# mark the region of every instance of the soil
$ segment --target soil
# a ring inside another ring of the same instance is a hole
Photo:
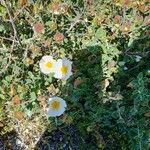
[[[40,139],[35,146],[35,149],[33,150],[79,150],[80,148],[80,146],[83,141],[81,138],[77,129],[74,125],[67,125],[69,126],[61,127],[60,127],[53,131],[52,132],[48,131],[48,129],[44,132]],[[12,132],[2,136],[0,136],[0,150],[28,150],[30,149],[26,147],[22,144],[21,139],[18,138],[17,133],[14,132],[16,131],[12,131]]]

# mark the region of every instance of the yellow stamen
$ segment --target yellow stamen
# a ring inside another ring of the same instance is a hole
[[[50,61],[48,62],[46,62],[45,66],[48,68],[52,68],[53,67],[53,63]]]
[[[66,74],[68,71],[68,67],[64,65],[63,64],[61,68],[60,69],[60,70],[62,74]]]
[[[53,102],[51,102],[51,108],[54,109],[59,109],[60,105],[60,102],[56,100],[53,100]]]

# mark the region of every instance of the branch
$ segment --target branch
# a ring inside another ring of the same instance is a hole
[[[136,55],[147,56],[150,52],[150,51],[142,52],[129,52],[131,51],[128,51],[132,49],[127,49],[127,51],[123,52],[123,51],[119,53],[122,55]]]
[[[0,75],[6,71],[11,63],[12,58],[12,54],[14,47],[16,39],[17,38],[18,40],[17,35],[16,26],[15,25],[12,17],[10,11],[9,7],[5,1],[6,0],[3,0],[4,4],[5,4],[6,8],[10,21],[12,25],[13,31],[13,35],[12,44],[10,50],[10,54],[8,58],[8,62],[4,69],[0,72]]]
[[[0,37],[2,40],[13,41],[13,39],[11,38],[4,37],[0,36]],[[15,43],[19,43],[20,42],[15,40]]]
[[[8,4],[7,4],[7,0],[6,1],[4,0],[3,0],[6,7],[7,12],[9,17],[9,21],[11,22],[14,34],[14,38],[18,39],[16,40],[20,42],[19,43],[22,47],[22,44],[18,37],[16,28],[13,17],[11,15],[10,9],[11,10]]]
[[[73,23],[71,23],[71,25],[69,29],[68,29],[66,33],[69,33],[75,25],[81,21],[80,18],[81,20],[82,15],[82,13],[79,17],[78,15],[77,17]]]
[[[7,3],[4,1],[4,3],[6,7],[7,12],[9,16],[10,21],[12,25],[14,33],[14,37],[16,37],[17,33],[15,24],[14,23],[13,19],[10,12],[10,9]]]

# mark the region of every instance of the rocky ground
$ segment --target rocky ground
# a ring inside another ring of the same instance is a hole
[[[76,150],[80,149],[80,144],[83,142],[75,126],[71,125],[64,127],[60,127],[60,128],[53,131],[54,132],[48,132],[50,131],[46,130],[45,131],[41,137],[40,139],[35,146],[34,150],[59,150],[57,149],[64,150]],[[10,132],[12,133],[9,133],[0,137],[0,150],[28,150],[31,148],[27,148],[29,147],[23,145],[21,138],[20,140],[19,138],[15,132]]]

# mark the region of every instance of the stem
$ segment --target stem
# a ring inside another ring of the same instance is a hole
[[[58,125],[58,121],[56,116],[55,118],[56,128]]]
[[[138,126],[138,131],[139,143],[139,149],[142,150],[141,139],[139,127]]]
[[[118,104],[117,102],[117,107],[119,118],[119,119],[123,119],[121,115],[120,109]]]

